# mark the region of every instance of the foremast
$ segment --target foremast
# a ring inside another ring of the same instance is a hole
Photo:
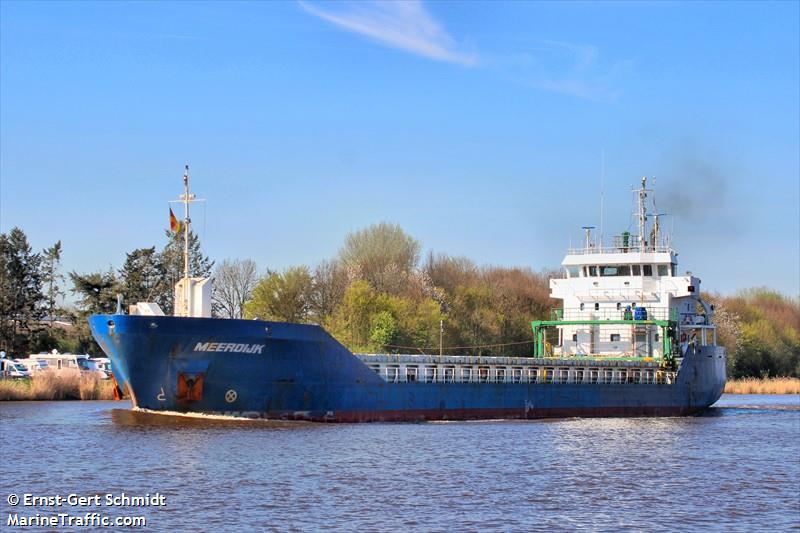
[[[183,277],[175,286],[175,292],[174,315],[184,317],[211,317],[211,288],[212,278],[194,277],[190,276],[190,229],[191,225],[190,204],[205,201],[204,199],[198,199],[195,194],[190,192],[189,181],[189,166],[185,165],[183,177],[183,192],[178,199],[171,202],[183,203],[184,211],[183,221],[179,229],[183,234]]]

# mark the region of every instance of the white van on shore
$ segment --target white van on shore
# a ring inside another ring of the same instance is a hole
[[[30,373],[26,367],[20,362],[10,359],[2,358],[0,361],[0,378],[8,378],[13,379],[26,378],[30,377]]]

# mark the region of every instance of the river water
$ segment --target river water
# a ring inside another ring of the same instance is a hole
[[[96,512],[109,516],[145,516],[145,531],[290,530],[426,531],[479,530],[717,530],[721,531],[788,530],[800,528],[800,396],[725,396],[706,415],[682,418],[600,419],[339,425],[212,420],[132,413],[122,402],[4,402],[0,404],[2,530],[16,530],[7,523],[10,513],[25,516]],[[164,494],[166,506],[39,506],[8,505],[9,494],[47,496],[129,495]]]

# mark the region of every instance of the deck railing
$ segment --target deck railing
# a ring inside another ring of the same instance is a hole
[[[570,248],[567,252],[571,255],[579,255],[609,253],[674,253],[675,251],[672,247],[669,242],[661,242],[654,244],[646,243],[642,247],[639,242],[638,235],[617,235],[612,237],[612,246],[597,245],[593,243],[586,247]]]
[[[579,308],[551,309],[551,313],[550,320],[558,321],[603,320],[631,320],[634,315],[635,309],[631,309],[629,313],[629,318],[625,318],[625,308],[613,309],[605,308],[595,309],[589,304],[582,310]],[[652,308],[646,307],[647,315],[647,320],[667,320],[678,321],[678,314],[675,309],[663,308]]]
[[[674,384],[677,372],[653,368],[586,367],[580,368],[539,367],[529,368],[501,368],[491,367],[469,368],[427,368],[421,373],[415,368],[410,372],[411,368],[405,368],[380,366],[373,369],[388,383],[484,383],[525,384],[577,384],[586,385],[609,384]]]

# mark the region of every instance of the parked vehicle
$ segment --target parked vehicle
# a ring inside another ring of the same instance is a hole
[[[105,357],[99,357],[97,358],[93,358],[89,359],[96,365],[96,367],[100,370],[104,372],[109,375],[109,376],[113,374],[111,367],[111,363],[109,358]]]
[[[43,360],[32,360],[28,358],[26,359],[17,359],[16,362],[21,364],[25,366],[28,371],[32,376],[36,374],[49,368],[47,361]]]
[[[56,349],[49,353],[30,354],[29,360],[38,362],[42,361],[46,363],[48,368],[57,372],[70,371],[79,371],[82,373],[95,373],[102,379],[109,379],[109,374],[98,367],[96,362],[91,359],[89,355],[83,354],[59,353]]]
[[[30,377],[30,373],[24,365],[16,361],[9,359],[0,359],[0,374],[4,378],[11,378],[13,379],[26,378]]]

